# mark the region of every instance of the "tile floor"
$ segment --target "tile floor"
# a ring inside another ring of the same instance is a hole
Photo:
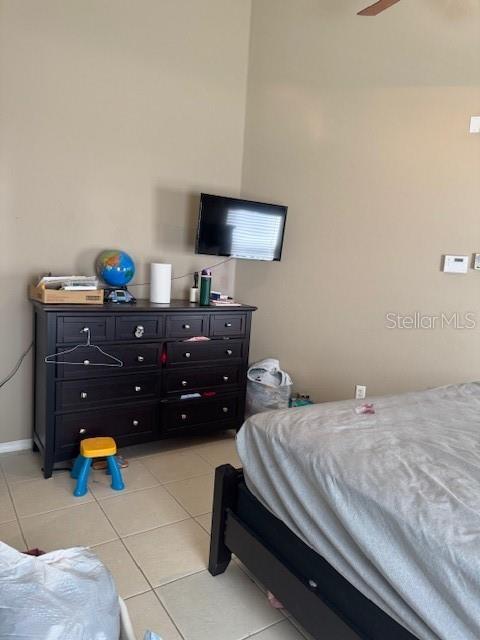
[[[171,440],[121,450],[130,461],[130,466],[123,470],[126,489],[120,493],[111,490],[108,479],[103,472],[93,472],[88,495],[80,499],[73,497],[73,482],[67,472],[57,471],[51,479],[45,480],[41,475],[39,455],[28,451],[0,455],[0,540],[18,549],[38,547],[48,551],[62,547],[81,545],[91,546],[115,577],[120,595],[125,599],[139,640],[147,628],[157,632],[165,640],[302,640],[309,637],[286,614],[270,607],[261,588],[255,584],[239,562],[233,561],[226,573],[214,578],[206,571],[208,551],[214,467],[227,462],[240,466],[232,434],[227,433],[214,438]]]

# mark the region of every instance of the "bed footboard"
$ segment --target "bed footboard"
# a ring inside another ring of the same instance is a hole
[[[346,625],[326,606],[320,602],[311,585],[306,585],[293,574],[288,566],[274,555],[270,550],[241,519],[236,513],[238,486],[243,479],[243,469],[236,469],[229,465],[224,465],[217,468],[215,474],[214,496],[209,564],[209,572],[214,576],[226,571],[233,552],[257,578],[263,584],[273,591],[288,609],[305,627],[315,637],[333,637],[345,640],[358,640],[358,636]]]
[[[348,640],[419,640],[359,592],[321,557],[309,548],[257,501],[244,485],[242,469],[235,469],[230,464],[216,468],[209,565],[209,572],[214,576],[222,573],[228,568],[233,552],[261,583],[273,593],[314,638],[335,638]],[[298,544],[303,548],[309,560],[307,564],[298,562]],[[273,528],[270,533],[258,523],[262,517],[267,519]],[[284,552],[277,552],[279,539],[285,541]],[[248,493],[248,504],[245,508],[245,493]]]

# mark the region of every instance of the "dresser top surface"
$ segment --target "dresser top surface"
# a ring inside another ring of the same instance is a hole
[[[37,301],[31,301],[34,306],[44,312],[69,313],[83,313],[87,312],[96,313],[127,313],[150,312],[170,312],[181,311],[214,312],[228,312],[228,313],[245,311],[254,312],[258,307],[247,305],[217,306],[213,305],[205,306],[201,306],[197,303],[191,303],[187,300],[173,300],[168,304],[159,304],[153,303],[148,300],[138,299],[135,304],[124,304],[108,303],[101,305],[83,304],[44,304]]]

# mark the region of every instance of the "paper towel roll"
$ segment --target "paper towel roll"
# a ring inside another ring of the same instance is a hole
[[[153,303],[170,303],[171,297],[171,282],[172,264],[152,263],[151,266],[150,289],[150,301]]]

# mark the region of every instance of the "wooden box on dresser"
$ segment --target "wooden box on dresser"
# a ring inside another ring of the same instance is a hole
[[[237,428],[243,423],[246,386],[252,306],[204,307],[184,301],[172,301],[169,305],[139,301],[134,305],[49,305],[33,302],[35,347],[34,384],[34,417],[33,446],[43,454],[45,479],[50,477],[55,463],[70,459],[77,455],[81,438],[108,435],[114,437],[119,447],[190,433]],[[69,354],[57,357],[55,363],[46,363],[46,357],[86,343],[87,335],[83,328],[88,328],[92,343],[121,361],[123,366],[103,366],[108,360],[99,350],[81,345]],[[181,400],[181,395],[199,393],[201,398]],[[208,336],[208,341],[185,341],[194,336]]]

